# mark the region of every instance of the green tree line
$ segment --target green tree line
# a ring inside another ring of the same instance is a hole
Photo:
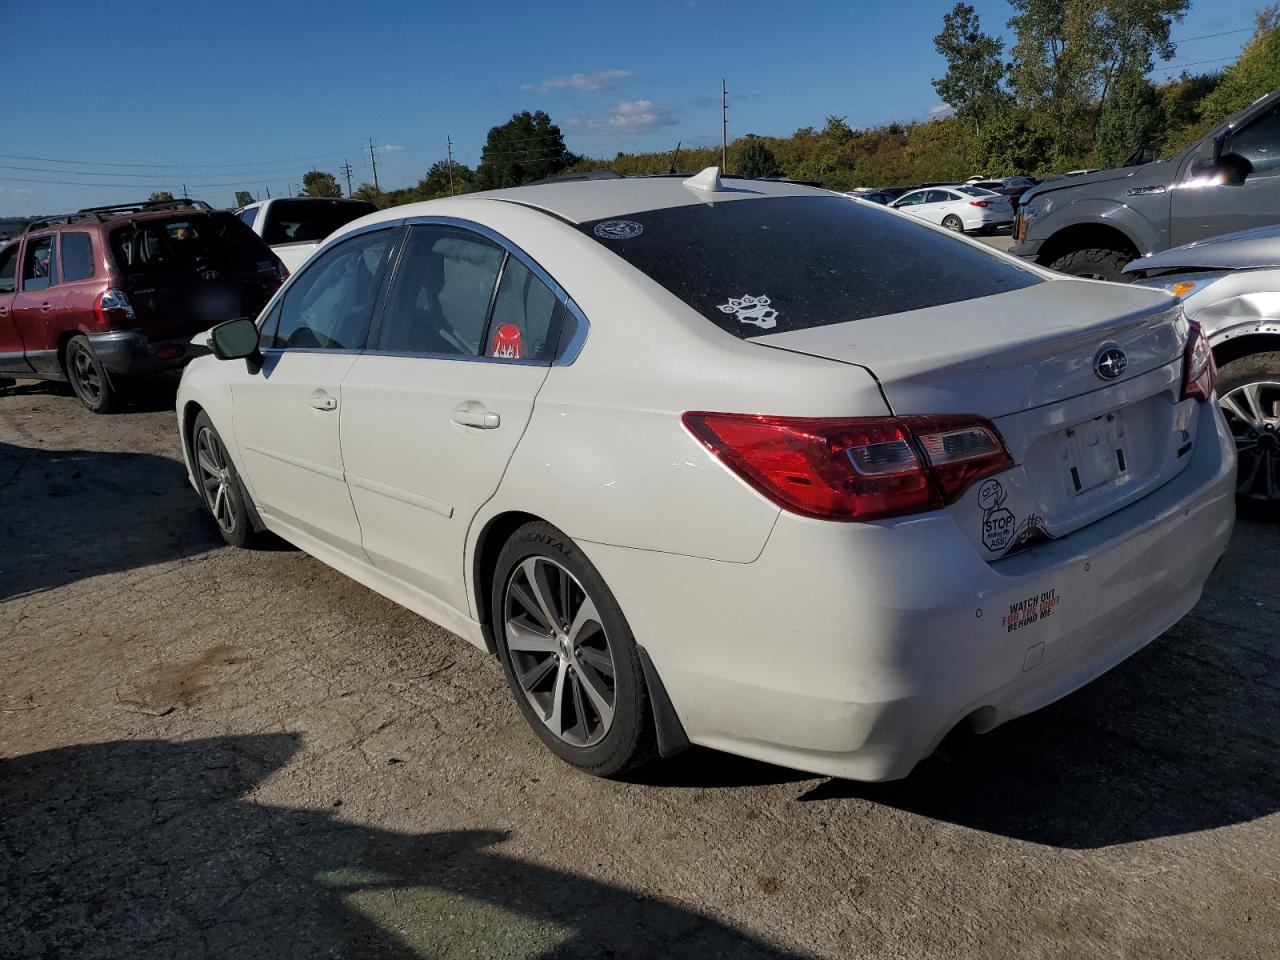
[[[1180,75],[1154,84],[1149,78],[1154,68],[1176,55],[1173,27],[1184,18],[1191,0],[1012,0],[1011,45],[984,30],[974,6],[960,1],[945,15],[933,43],[948,69],[932,82],[949,113],[929,120],[854,129],[843,116],[829,116],[821,128],[804,126],[785,138],[746,134],[728,146],[727,171],[747,176],[783,176],[836,189],[962,179],[970,175],[1053,174],[1076,168],[1120,165],[1133,157],[1170,155],[1280,84],[1280,6],[1273,4],[1257,12],[1254,32],[1233,64],[1222,70]],[[524,112],[489,130],[477,168],[438,159],[413,186],[385,191],[363,182],[352,194],[384,207],[473,191],[519,185],[563,173],[608,169],[624,174],[667,172],[674,161],[682,171],[720,165],[720,147],[682,149],[677,153],[618,153],[610,158],[580,157],[567,149],[561,130],[544,111]],[[303,177],[303,196],[341,196],[335,176],[313,170]]]

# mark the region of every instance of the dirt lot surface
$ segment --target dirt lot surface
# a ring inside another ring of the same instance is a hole
[[[122,415],[95,418],[59,391],[24,384],[0,395],[0,950],[3,958],[370,957],[708,957],[1275,958],[1280,951],[1280,710],[1280,528],[1241,520],[1229,553],[1195,612],[1143,652],[1069,699],[982,737],[958,734],[904,782],[871,786],[816,778],[695,749],[627,785],[588,779],[554,760],[521,721],[495,661],[291,548],[247,553],[223,548],[178,463],[170,393]]]

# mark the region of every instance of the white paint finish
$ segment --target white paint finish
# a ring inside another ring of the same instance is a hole
[[[1011,223],[1014,218],[1013,206],[1006,197],[987,190],[981,195],[969,195],[954,187],[934,187],[912,191],[903,195],[890,204],[891,208],[940,226],[949,217],[959,217],[965,231],[974,231],[989,227]],[[934,199],[937,195],[945,195],[946,199],[940,202]],[[966,186],[964,190],[973,190],[972,186]]]
[[[494,494],[529,418],[535,396],[547,375],[548,367],[512,363],[368,355],[358,358],[342,382],[342,454],[347,472],[361,479],[351,484],[351,496],[360,525],[364,550],[376,567],[460,609],[468,609],[463,561],[467,531],[479,508]],[[464,404],[499,414],[501,424],[493,430],[456,424],[452,413]]]
[[[262,516],[274,516],[341,550],[360,553],[360,533],[345,478],[339,439],[342,379],[356,358],[351,354],[316,351],[272,353],[259,373],[249,373],[244,360],[219,364],[231,373],[235,429],[232,437],[224,424],[215,424],[229,447],[238,450],[241,469],[251,480],[255,502]],[[336,410],[319,410],[311,402],[319,392],[340,402]]]

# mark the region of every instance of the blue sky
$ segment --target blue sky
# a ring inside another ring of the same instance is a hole
[[[693,0],[671,3],[557,2],[354,3],[223,0],[219,2],[63,1],[42,10],[0,0],[8,89],[0,147],[0,214],[50,213],[144,196],[154,189],[181,189],[217,204],[229,204],[236,188],[281,194],[313,165],[334,172],[348,158],[357,183],[371,179],[367,138],[379,146],[379,179],[384,187],[408,186],[445,153],[445,136],[453,136],[456,159],[474,166],[488,128],[522,109],[544,109],[562,126],[570,149],[594,156],[719,142],[719,79],[728,79],[731,133],[785,134],[838,113],[855,126],[926,118],[941,106],[929,82],[945,69],[930,42],[951,3],[902,0],[894,4]],[[1261,0],[1197,0],[1175,37],[1244,31],[1181,43],[1174,64],[1235,56]],[[1011,10],[1004,0],[976,1],[985,29],[1003,32]]]

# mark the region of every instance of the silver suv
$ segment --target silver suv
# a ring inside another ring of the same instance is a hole
[[[1074,276],[1121,281],[1129,279],[1122,270],[1131,260],[1200,239],[1280,221],[1280,93],[1280,89],[1263,97],[1182,152],[1162,160],[1051,181],[1030,189],[1022,198],[1015,224],[1013,253]]]

